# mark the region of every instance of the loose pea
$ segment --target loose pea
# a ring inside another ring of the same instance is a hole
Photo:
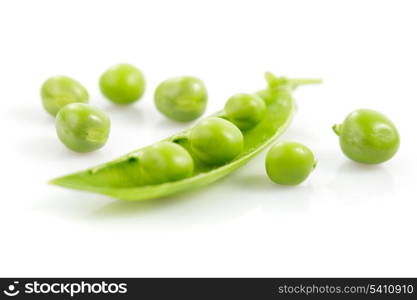
[[[44,82],[41,88],[41,95],[43,106],[48,113],[55,117],[59,110],[66,105],[72,103],[80,102],[81,103],[88,103],[89,97],[87,90],[77,81],[69,77],[65,76],[55,76],[50,78]]]
[[[159,84],[156,90],[155,89],[154,100],[155,104],[158,110],[167,117],[176,121],[185,122],[191,121],[199,117],[204,113],[206,106],[208,97],[206,88],[204,84],[200,79],[193,77],[186,76],[184,77],[179,77],[166,80]]]
[[[316,166],[316,161],[313,154],[310,149],[303,145],[295,142],[279,142],[270,148],[266,156],[265,165],[268,176],[273,182],[284,185],[295,185],[299,184],[305,180]]]
[[[104,96],[113,102],[119,104],[130,104],[140,99],[144,93],[146,84],[143,73],[137,68],[128,64],[118,64],[105,71],[101,77],[99,82],[100,88]]]
[[[112,197],[129,201],[141,201],[164,197],[212,183],[229,174],[261,152],[264,148],[276,139],[288,126],[295,111],[295,104],[291,94],[292,89],[302,83],[314,83],[318,80],[301,80],[285,79],[277,84],[274,79],[268,88],[259,93],[267,105],[267,111],[263,122],[249,131],[241,133],[235,125],[228,121],[211,116],[205,125],[197,124],[200,128],[190,135],[195,128],[189,128],[165,140],[174,141],[188,150],[195,162],[195,170],[190,178],[173,182],[150,185],[142,183],[140,179],[140,154],[145,148],[136,150],[116,159],[88,169],[53,179],[50,183],[64,187],[103,194]],[[223,154],[228,156],[227,161],[237,153],[240,153],[229,164],[206,166],[197,156],[204,158],[208,157],[206,161],[218,163],[217,158],[223,162]],[[224,109],[215,114],[224,118]],[[243,142],[240,135],[244,135],[244,149],[242,150]],[[221,128],[218,134],[216,126]],[[274,78],[269,73],[268,78]],[[229,150],[238,148],[235,152]],[[214,123],[221,123],[219,127]]]
[[[371,164],[376,164],[384,162],[392,158],[398,150],[400,142],[400,136],[394,124],[384,115],[376,111],[368,109],[359,109],[354,111],[347,116],[342,124],[334,125],[333,129],[338,136],[341,148],[344,154],[349,158],[360,163]]]
[[[106,142],[107,141],[110,129],[110,120],[104,112],[90,105],[81,103],[72,103],[61,109],[57,115],[56,122],[56,129],[59,139],[70,149],[77,152],[90,152],[103,147]]]
[[[141,177],[144,184],[157,184],[180,180],[188,177],[192,175],[194,167],[194,163],[190,154],[180,145],[170,142],[164,141],[145,148],[139,156],[139,163],[141,171]]]
[[[266,112],[266,106],[263,100],[259,96],[250,94],[237,94],[228,99],[225,106],[225,110],[227,118],[242,130],[247,130],[257,125],[263,118]]]
[[[191,131],[189,138],[191,148],[194,154],[203,162],[210,165],[220,165],[230,161],[242,152],[244,144],[243,136],[240,130],[232,123],[226,120],[216,117],[210,117],[198,123]]]

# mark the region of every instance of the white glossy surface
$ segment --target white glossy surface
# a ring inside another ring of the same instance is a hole
[[[417,276],[416,117],[417,87],[416,1],[141,1],[15,1],[0,2],[0,80],[1,98],[0,121],[1,147],[0,246],[0,276]],[[97,164],[158,140],[187,126],[169,121],[157,112],[152,102],[152,93],[158,83],[171,76],[194,75],[203,78],[211,96],[206,114],[219,109],[229,96],[237,92],[250,92],[264,87],[263,72],[267,70],[292,77],[319,77],[325,80],[324,85],[300,88],[295,94],[299,107],[294,123],[282,138],[301,142],[311,147],[319,161],[318,168],[305,183],[297,187],[281,187],[270,182],[264,171],[264,153],[227,178],[206,188],[164,200],[140,203],[125,203],[98,195],[72,191],[45,185],[50,178]],[[83,83],[91,93],[91,103],[105,110],[112,119],[112,131],[107,146],[98,152],[83,155],[70,152],[56,138],[53,120],[42,109],[39,97],[39,87],[46,78],[56,74],[70,75]],[[387,114],[398,127],[402,138],[401,149],[394,159],[380,166],[362,166],[349,161],[342,154],[331,128],[335,122],[341,122],[347,113],[361,107],[372,108]],[[130,62],[144,70],[148,85],[145,98],[131,107],[116,107],[99,95],[97,84],[101,72],[117,62]]]

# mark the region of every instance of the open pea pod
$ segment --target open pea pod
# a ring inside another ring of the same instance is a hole
[[[251,129],[242,132],[244,139],[244,149],[240,154],[227,164],[220,166],[208,166],[193,156],[195,163],[194,171],[192,176],[181,180],[152,185],[145,185],[138,170],[139,161],[137,155],[143,148],[133,151],[119,158],[95,167],[51,180],[50,183],[68,188],[98,193],[124,200],[135,201],[147,200],[166,196],[207,185],[218,180],[243,165],[269,145],[286,130],[292,119],[296,107],[291,92],[299,85],[317,83],[321,80],[309,79],[294,79],[278,78],[270,73],[265,74],[268,84],[267,88],[256,93],[266,102],[267,111],[262,121]],[[190,128],[164,140],[177,143],[189,150],[187,138]],[[212,116],[224,117],[224,111],[219,111]]]

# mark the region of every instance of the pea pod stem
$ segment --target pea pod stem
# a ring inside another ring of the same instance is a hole
[[[341,131],[341,126],[343,125],[339,124],[336,124],[332,126],[333,131],[339,136]]]
[[[276,77],[273,73],[269,72],[265,72],[265,78],[268,84],[269,88],[275,88],[283,86],[287,86],[290,90],[294,90],[298,87],[302,85],[314,84],[318,84],[323,83],[321,79],[310,78],[290,79],[289,79],[285,77]]]
[[[289,87],[291,90],[295,90],[298,87],[304,85],[317,84],[321,84],[323,80],[319,79],[309,78],[305,78],[303,79],[289,79],[288,82]]]

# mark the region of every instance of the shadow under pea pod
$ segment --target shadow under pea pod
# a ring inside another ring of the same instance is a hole
[[[380,204],[385,199],[393,195],[395,187],[394,179],[388,171],[383,165],[367,165],[358,163],[351,161],[347,161],[338,168],[336,176],[326,185],[328,189],[333,195],[334,200],[349,205],[357,205],[372,201]]]
[[[166,220],[170,220],[172,226],[184,227],[195,226],[211,226],[232,220],[259,206],[259,202],[253,200],[247,197],[243,199],[239,196],[239,192],[231,182],[234,180],[232,174],[223,179],[217,184],[211,185],[193,190],[174,195],[161,198],[143,201],[133,202],[117,200],[111,202],[92,212],[89,216],[99,220],[117,219],[121,218],[125,220],[128,218],[132,222],[138,224],[142,223],[147,224],[151,222],[156,226],[159,224],[166,226]]]

